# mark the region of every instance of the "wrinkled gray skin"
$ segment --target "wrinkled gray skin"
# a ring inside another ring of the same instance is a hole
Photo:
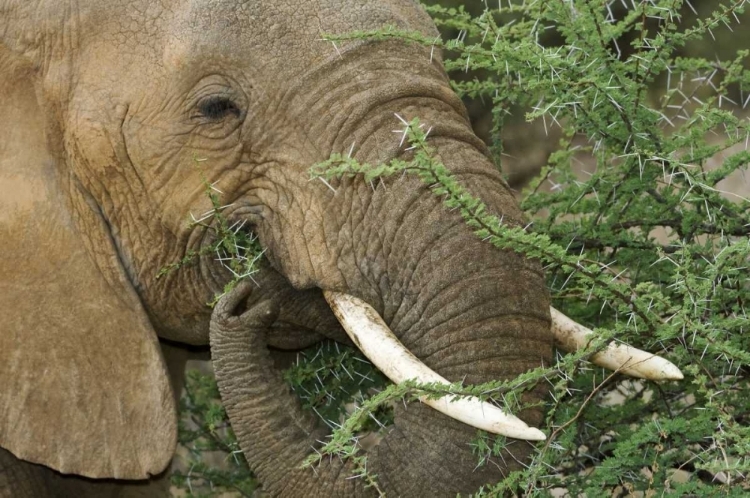
[[[38,97],[49,119],[48,142],[86,197],[86,205],[100,211],[125,274],[159,337],[196,345],[210,341],[222,396],[247,459],[269,494],[287,496],[352,496],[372,494],[361,479],[350,479],[351,465],[326,459],[315,471],[298,467],[326,432],[299,406],[269,359],[268,345],[293,350],[327,337],[347,341],[322,298],[321,289],[347,292],[372,304],[410,351],[447,379],[472,383],[509,378],[550,361],[549,302],[539,264],[483,243],[418,180],[409,176],[371,185],[358,178],[332,182],[335,192],[308,174],[310,166],[352,146],[355,159],[375,164],[404,154],[395,130],[404,128],[394,116],[417,117],[432,127],[430,142],[457,178],[508,223],[522,223],[522,214],[483,145],[472,133],[464,108],[450,88],[438,56],[429,49],[397,41],[330,44],[320,36],[392,26],[436,36],[436,28],[412,0],[276,0],[272,1],[206,0],[34,2],[31,12],[23,2],[0,0],[0,16],[11,21],[0,29],[0,49],[33,58]],[[389,496],[453,496],[502,479],[509,470],[518,469],[532,448],[527,442],[513,441],[504,456],[480,468],[469,444],[478,431],[420,405],[397,406],[395,424],[368,457],[368,468]],[[212,242],[211,231],[186,222],[209,209],[201,174],[220,189],[230,223],[242,219],[260,236],[269,264],[256,278],[262,287],[244,285],[223,300],[212,316],[205,304],[231,277],[209,256],[157,280],[159,269]],[[79,227],[89,255],[104,268],[102,242],[87,239],[86,226]],[[529,424],[540,424],[540,410],[520,414]],[[83,203],[74,198],[69,209],[81,211]],[[542,399],[543,391],[530,393],[528,401]],[[201,157],[202,174],[192,159]]]

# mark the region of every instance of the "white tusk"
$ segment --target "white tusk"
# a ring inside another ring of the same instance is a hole
[[[446,379],[430,369],[401,344],[376,311],[365,302],[348,294],[324,290],[324,296],[346,332],[367,358],[391,380],[397,384],[411,379],[421,383],[438,383],[450,384]],[[546,436],[540,430],[530,427],[518,418],[489,403],[481,401],[475,397],[463,397],[445,396],[437,400],[420,397],[421,401],[444,414],[469,425],[489,432],[518,439],[533,440],[545,440]]]
[[[633,377],[655,380],[680,380],[684,378],[679,368],[667,360],[653,354],[622,344],[612,342],[602,351],[591,356],[590,361],[597,365],[614,371],[620,369],[623,373]],[[552,331],[556,344],[562,349],[568,352],[572,352],[586,347],[594,335],[593,331],[577,323],[560,312],[551,307]]]

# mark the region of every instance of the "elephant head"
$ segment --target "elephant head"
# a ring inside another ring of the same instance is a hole
[[[290,396],[268,358],[267,346],[294,348],[327,337],[347,341],[322,293],[345,293],[369,304],[411,353],[448,380],[472,383],[508,378],[551,361],[550,301],[539,263],[482,242],[416,178],[405,177],[374,184],[352,177],[332,185],[310,179],[309,168],[337,151],[376,164],[408,154],[393,131],[400,122],[393,116],[417,117],[431,125],[430,143],[456,178],[509,224],[523,224],[523,217],[483,143],[473,133],[461,102],[450,88],[438,54],[418,45],[397,41],[360,41],[334,45],[320,36],[390,26],[437,36],[430,19],[413,0],[242,1],[238,0],[95,1],[4,0],[0,2],[0,245],[0,308],[4,312],[0,334],[0,445],[19,457],[66,472],[95,477],[144,478],[165,468],[176,444],[174,406],[158,347],[158,337],[191,344],[212,343],[222,394],[248,460],[271,493],[308,495],[363,491],[361,480],[350,480],[344,464],[329,462],[315,473],[297,467],[322,434]],[[402,495],[466,492],[521,465],[532,447],[521,441],[509,446],[504,460],[478,469],[469,445],[477,430],[417,404],[397,408],[395,425],[368,460],[387,490]],[[216,239],[213,223],[189,223],[190,217],[212,209],[204,186],[220,191],[223,217],[258,234],[269,264],[256,277],[260,288],[242,286],[220,303],[213,320],[207,304],[232,276],[205,250]],[[160,270],[192,254],[201,256],[159,279]],[[520,414],[528,424],[541,423],[540,409]],[[543,387],[527,394],[532,403],[544,397]]]

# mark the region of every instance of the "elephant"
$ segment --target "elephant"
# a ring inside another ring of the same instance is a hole
[[[162,0],[158,2],[137,0],[0,0],[0,310],[0,447],[5,449],[0,475],[13,485],[12,458],[95,479],[146,479],[165,470],[175,449],[177,427],[173,392],[158,341],[211,346],[222,396],[246,459],[270,495],[299,496],[370,495],[362,479],[351,479],[352,464],[328,459],[313,471],[299,465],[326,434],[290,393],[273,364],[268,348],[298,349],[326,338],[352,344],[326,299],[342,293],[368,304],[409,352],[447,380],[472,384],[509,378],[552,361],[553,345],[549,295],[539,262],[483,242],[418,179],[408,175],[371,184],[356,176],[327,183],[310,179],[310,167],[340,152],[372,165],[410,155],[393,131],[402,119],[418,118],[432,126],[429,141],[441,163],[508,225],[524,225],[524,217],[484,143],[474,135],[461,101],[452,90],[437,51],[400,40],[325,42],[323,35],[391,27],[437,37],[435,26],[416,0]],[[368,468],[391,496],[455,496],[499,480],[528,461],[534,445],[521,439],[509,442],[503,456],[480,468],[470,445],[477,430],[418,402],[395,407],[395,421],[379,445],[368,452]],[[190,216],[212,210],[207,184],[220,196],[222,217],[259,238],[266,258],[253,284],[244,282],[221,299],[213,312],[207,305],[234,277],[207,249],[217,240],[215,221],[190,223]],[[541,385],[524,396],[532,407],[516,415],[531,428],[540,425],[545,388]],[[188,258],[180,268],[164,274],[163,269]]]

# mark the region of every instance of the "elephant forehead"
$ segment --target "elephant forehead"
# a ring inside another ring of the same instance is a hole
[[[276,74],[295,72],[332,58],[338,53],[331,43],[321,39],[327,34],[333,35],[393,26],[400,29],[421,31],[427,35],[435,35],[435,31],[428,17],[415,1],[369,0],[192,0],[177,2],[172,11],[174,15],[164,55],[164,62],[170,67],[190,66],[194,59],[210,54],[212,58],[223,58],[234,63],[241,59],[245,64],[251,64],[258,70],[272,70]]]

